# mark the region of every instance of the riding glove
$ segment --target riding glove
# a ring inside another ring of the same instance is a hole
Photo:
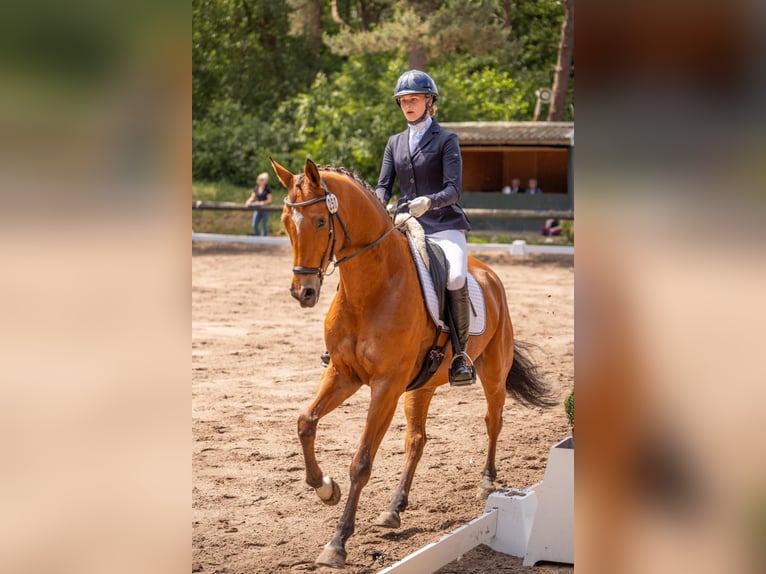
[[[431,200],[427,197],[422,196],[416,198],[409,203],[409,211],[411,215],[418,218],[430,209],[431,205]]]

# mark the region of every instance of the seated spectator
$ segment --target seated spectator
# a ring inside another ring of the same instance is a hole
[[[544,193],[542,189],[538,187],[538,181],[534,178],[530,178],[528,181],[528,187],[526,190],[526,194],[539,194]]]
[[[542,235],[549,236],[560,236],[562,229],[560,225],[560,221],[557,219],[547,219],[544,225],[541,230]]]
[[[511,181],[511,185],[503,187],[502,192],[503,194],[507,194],[524,193],[524,190],[520,188],[520,180],[517,178],[513,178]]]

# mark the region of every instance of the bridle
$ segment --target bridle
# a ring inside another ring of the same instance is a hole
[[[336,237],[335,228],[335,217],[343,230],[345,242],[350,242],[350,236],[339,212],[339,203],[337,197],[330,192],[324,180],[320,178],[320,183],[324,191],[324,195],[300,202],[290,202],[287,198],[283,199],[285,205],[292,208],[301,208],[321,202],[325,202],[329,215],[329,226],[328,241],[318,267],[293,266],[293,274],[304,275],[318,275],[321,284],[324,277],[332,274],[340,265],[374,247],[399,228],[406,222],[408,218],[384,232],[381,236],[352,254],[337,260],[335,254]],[[332,268],[328,273],[329,263],[334,263]]]

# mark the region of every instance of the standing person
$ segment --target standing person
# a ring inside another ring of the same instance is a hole
[[[458,203],[461,191],[462,159],[456,134],[444,129],[433,119],[439,94],[436,84],[427,73],[417,70],[411,70],[401,75],[397,82],[393,96],[408,123],[408,128],[390,137],[386,145],[376,192],[385,204],[391,198],[395,178],[399,179],[401,191],[400,203],[409,202],[409,213],[419,219],[427,237],[441,247],[448,261],[447,300],[455,325],[460,348],[456,349],[450,370],[450,384],[460,386],[475,383],[475,372],[465,351],[468,342],[470,307],[467,279],[467,254],[466,231],[471,229],[469,221]]]
[[[528,187],[526,190],[526,194],[539,194],[544,193],[542,189],[538,187],[538,181],[534,178],[530,178],[528,181]]]
[[[253,189],[250,196],[244,206],[256,205],[254,206],[265,206],[272,203],[272,197],[271,190],[268,184],[269,177],[268,173],[264,172],[257,176],[257,184]],[[252,225],[255,235],[259,235],[268,236],[268,223],[269,213],[266,211],[255,211],[252,221]],[[262,233],[259,234],[259,227],[262,227]]]

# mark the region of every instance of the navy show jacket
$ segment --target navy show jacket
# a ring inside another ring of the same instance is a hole
[[[398,177],[400,183],[401,197],[400,201],[409,201],[419,196],[426,196],[432,201],[431,209],[418,219],[427,234],[450,229],[465,230],[471,229],[470,222],[463,211],[457,203],[461,194],[462,176],[462,160],[457,135],[441,127],[433,120],[414,152],[410,154],[409,145],[408,129],[390,137],[386,145],[376,192],[388,202],[392,194],[394,180]]]

